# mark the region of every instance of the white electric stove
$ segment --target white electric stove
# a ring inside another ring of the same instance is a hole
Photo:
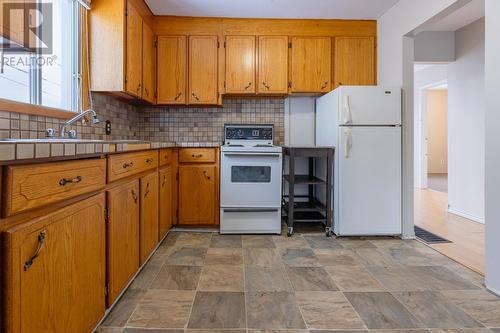
[[[282,148],[273,144],[273,125],[225,125],[224,132],[225,141],[221,149],[220,227],[220,233],[225,234],[281,234],[281,197],[282,175]]]

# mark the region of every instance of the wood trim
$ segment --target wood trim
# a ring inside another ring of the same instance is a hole
[[[61,109],[54,108],[38,105],[13,101],[8,100],[0,98],[0,111],[4,111],[20,113],[33,115],[44,116],[55,118],[64,119],[69,119],[75,116],[76,112],[69,111]]]
[[[270,36],[275,35],[298,36],[377,36],[377,25],[376,20],[353,20],[331,19],[283,19],[237,18],[204,17],[160,16],[154,16],[154,29],[157,35],[176,35],[180,34],[195,35],[205,35],[209,34],[226,35],[266,35]]]

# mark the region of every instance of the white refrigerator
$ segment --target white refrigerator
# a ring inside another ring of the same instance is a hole
[[[402,193],[401,176],[402,172],[401,147],[401,118],[402,114],[401,99],[401,88],[372,86],[342,86],[316,100],[316,146],[335,146],[334,183],[333,195],[334,219],[334,233],[341,236],[402,235],[402,217],[401,209]]]

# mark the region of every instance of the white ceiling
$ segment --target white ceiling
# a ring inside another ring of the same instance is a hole
[[[377,19],[396,3],[400,0],[146,0],[153,13],[157,15],[192,16],[223,17],[248,18],[289,18],[340,19]]]
[[[472,0],[465,5],[439,21],[426,25],[425,28],[426,31],[455,31],[479,19],[485,15],[485,0]]]

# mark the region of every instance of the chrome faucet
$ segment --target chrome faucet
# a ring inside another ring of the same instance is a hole
[[[62,126],[60,132],[60,137],[63,138],[65,137],[66,129],[69,126],[73,124],[87,115],[91,113],[92,117],[91,123],[94,124],[98,124],[99,122],[99,118],[98,120],[97,115],[94,110],[90,109],[89,109],[84,112],[80,113],[74,117],[65,122]],[[71,139],[72,138],[76,138],[76,131],[69,131],[68,133]]]

